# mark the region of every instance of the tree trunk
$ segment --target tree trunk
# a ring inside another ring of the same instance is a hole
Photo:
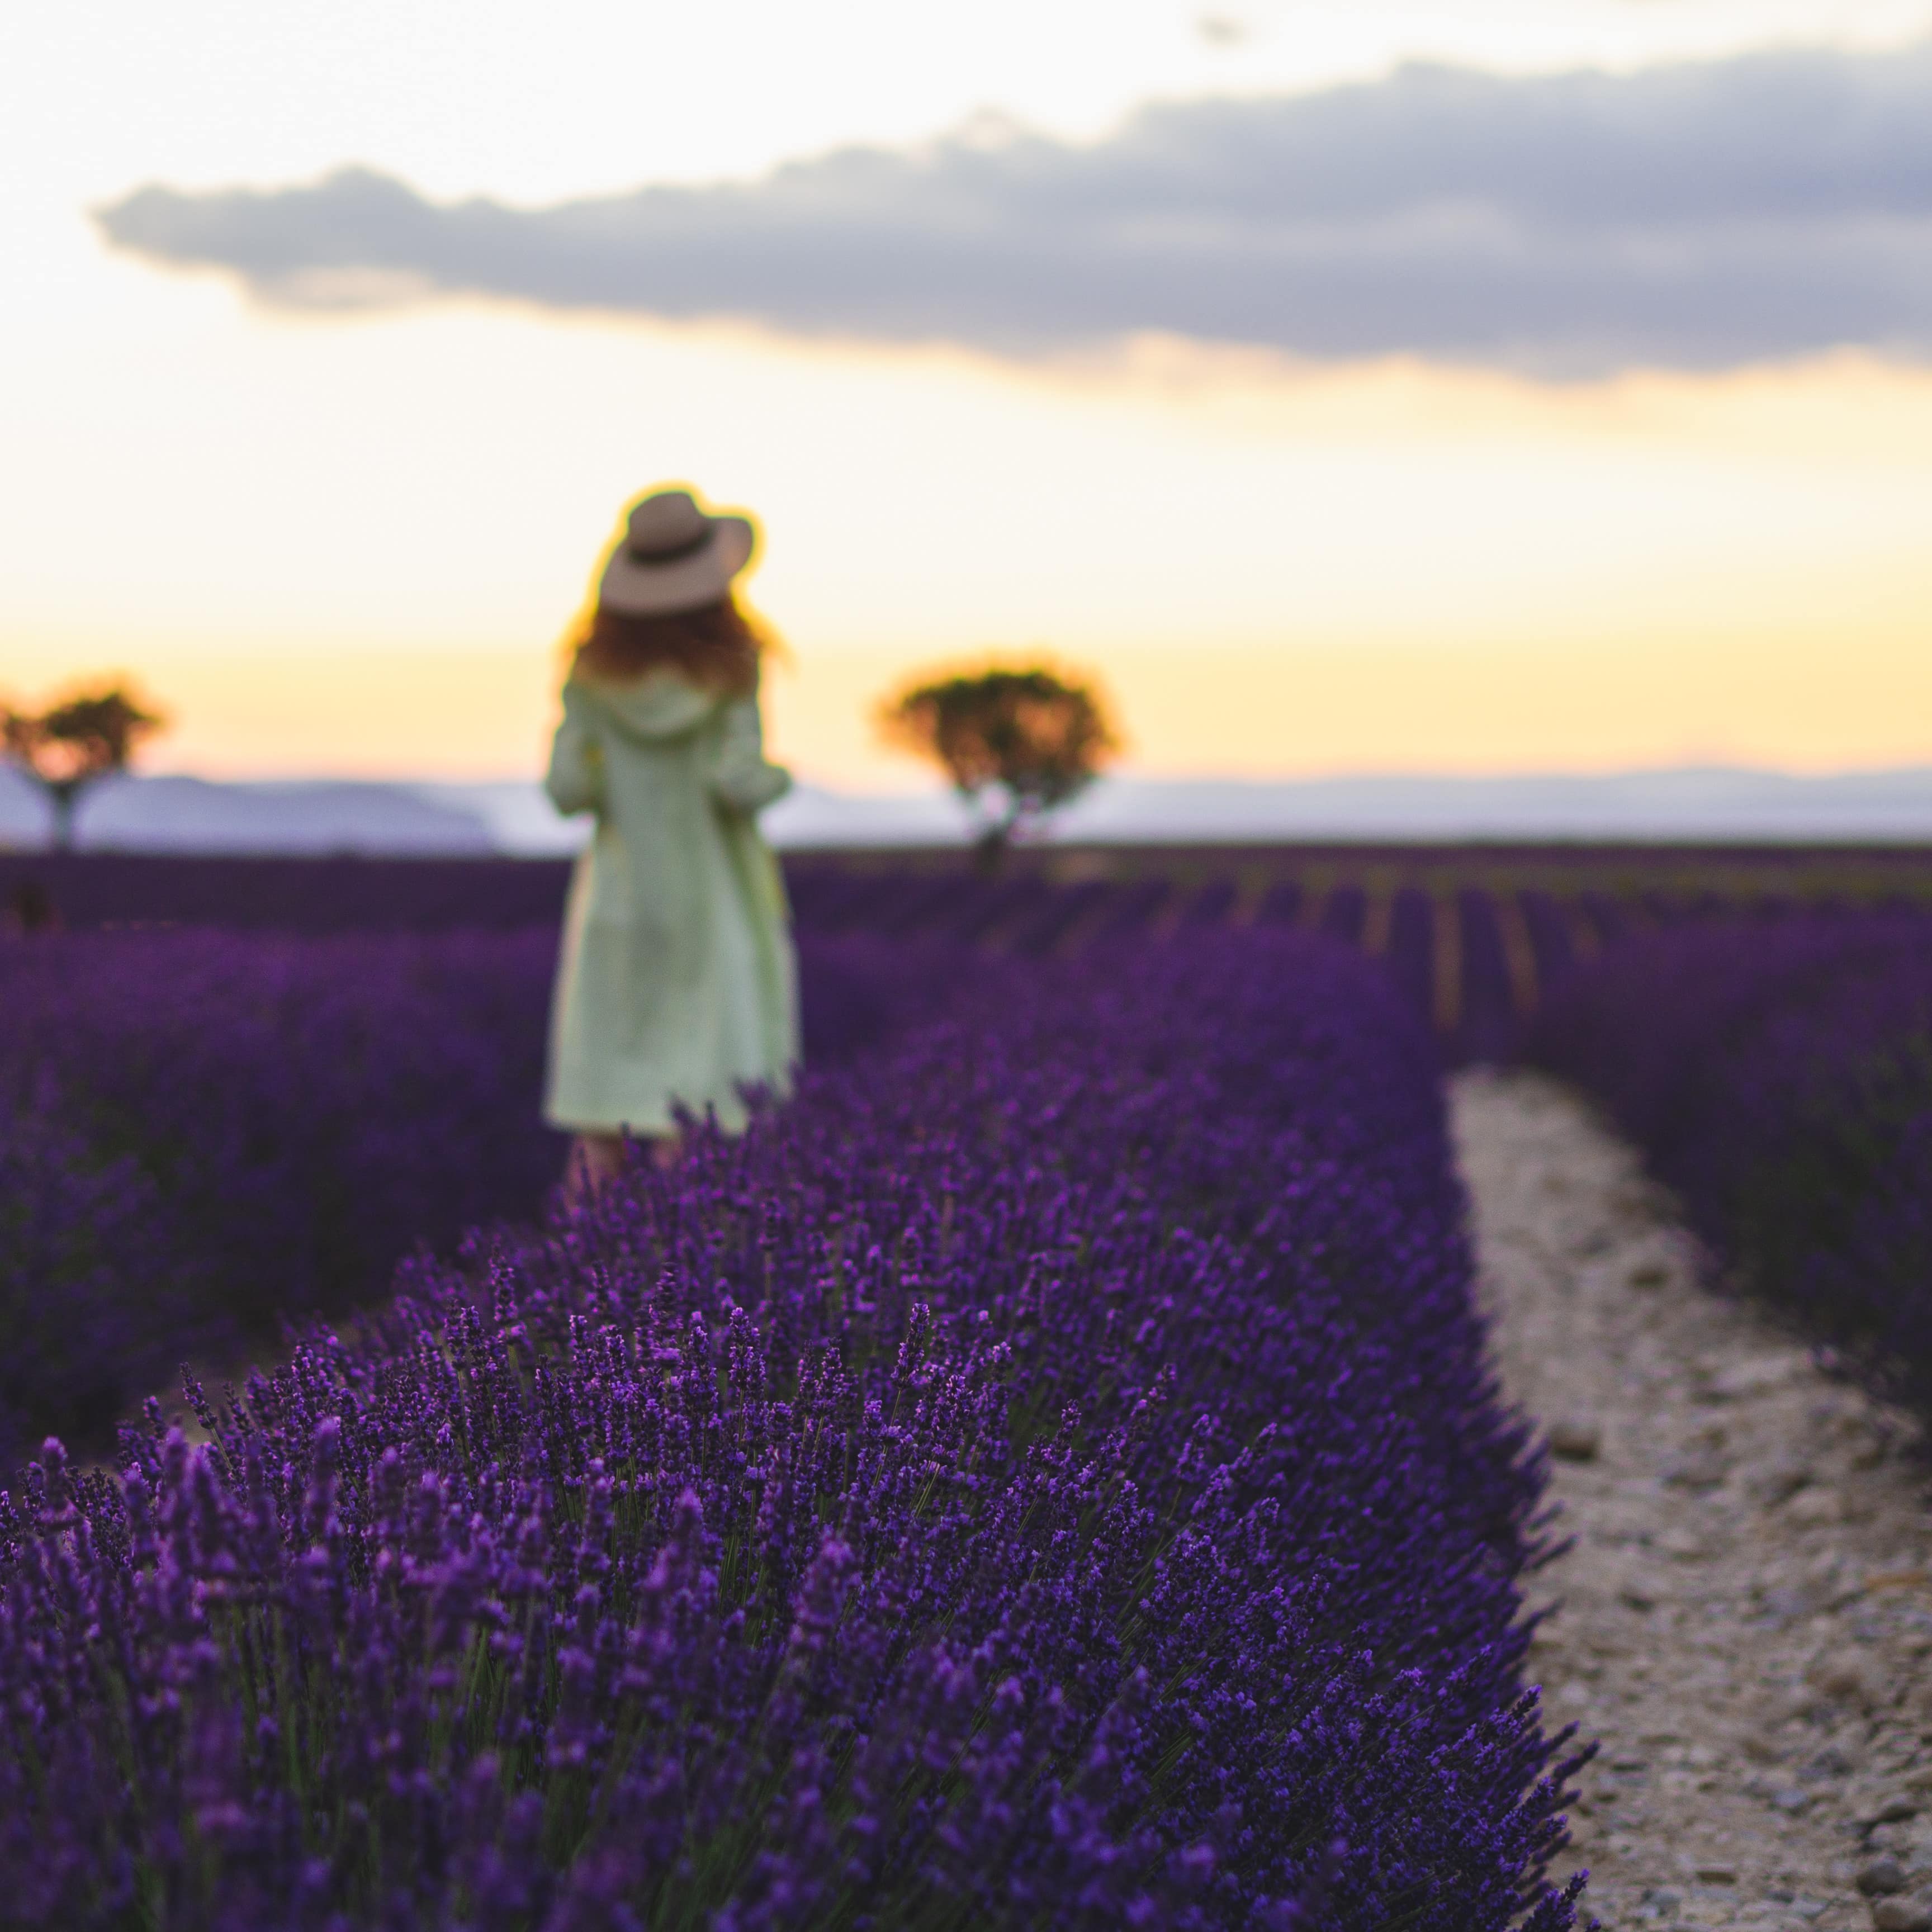
[[[65,852],[73,850],[75,812],[82,784],[79,781],[53,781],[46,784],[52,813],[51,842],[53,850]]]
[[[1008,844],[1008,828],[1004,822],[995,824],[982,830],[975,838],[973,848],[974,866],[982,878],[993,878],[1001,872]]]

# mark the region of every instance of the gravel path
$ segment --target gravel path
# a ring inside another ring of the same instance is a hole
[[[1474,1072],[1454,1084],[1453,1112],[1501,1371],[1510,1396],[1540,1420],[1558,1453],[1553,1489],[1574,1548],[1533,1580],[1533,1600],[1561,1606],[1540,1629],[1532,1659],[1553,1715],[1601,1741],[1600,1756],[1585,1774],[1570,1858],[1592,1870],[1588,1904],[1610,1932],[1647,1925],[1932,1932],[1932,1516],[1907,1420],[1819,1371],[1804,1346],[1758,1311],[1696,1286],[1688,1241],[1632,1155],[1564,1090],[1532,1076]]]

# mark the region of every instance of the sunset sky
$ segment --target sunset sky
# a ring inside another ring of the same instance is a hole
[[[0,26],[0,238],[9,262],[0,382],[0,696],[34,701],[82,673],[125,669],[176,716],[149,765],[213,775],[519,776],[538,768],[553,710],[556,641],[626,497],[668,478],[758,514],[767,541],[749,593],[790,646],[768,687],[774,739],[806,776],[853,788],[904,785],[917,773],[871,740],[868,708],[906,670],[991,650],[1048,653],[1106,681],[1143,772],[1589,770],[1698,761],[1817,770],[1932,762],[1932,0],[1263,0],[1194,8],[1160,0],[713,1],[703,8],[185,0],[160,11],[76,0]]]

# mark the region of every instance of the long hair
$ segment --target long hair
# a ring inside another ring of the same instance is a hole
[[[762,626],[728,593],[719,601],[692,610],[646,615],[623,614],[592,604],[566,638],[574,670],[605,682],[630,682],[661,667],[673,669],[695,686],[739,695],[756,688],[761,658],[772,642]]]

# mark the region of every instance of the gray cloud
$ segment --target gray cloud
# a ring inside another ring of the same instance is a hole
[[[1856,343],[1932,355],[1932,46],[1893,55],[1768,53],[1636,73],[1514,79],[1430,66],[1306,96],[1150,106],[1099,143],[1078,146],[1014,130],[974,128],[918,149],[843,148],[739,184],[665,187],[523,211],[483,199],[438,205],[382,174],[350,167],[308,186],[194,194],[151,185],[95,213],[111,242],[162,263],[231,270],[266,300],[314,304],[454,292],[674,318],[743,317],[783,329],[886,340],[946,340],[1025,355],[1154,330],[1330,358],[1396,352],[1576,374],[1639,364],[1711,368]]]

